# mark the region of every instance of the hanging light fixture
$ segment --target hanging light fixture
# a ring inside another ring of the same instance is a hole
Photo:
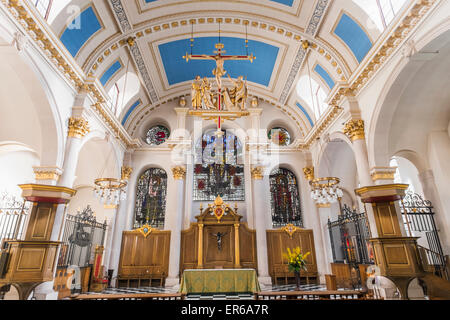
[[[121,200],[122,201],[126,199],[126,193],[125,188],[127,185],[127,181],[122,178],[121,179],[111,178],[102,178],[103,172],[105,169],[109,159],[111,152],[106,161],[99,178],[94,181],[95,186],[94,189],[94,197],[98,199],[103,205],[105,209],[116,209]]]
[[[325,178],[317,178],[310,181],[311,189],[311,198],[315,201],[316,205],[327,205],[338,202],[343,196],[343,190],[339,187],[340,179],[335,177],[327,177]]]

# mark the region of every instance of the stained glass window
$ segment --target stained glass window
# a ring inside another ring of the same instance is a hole
[[[282,146],[286,146],[290,144],[291,142],[291,138],[289,133],[286,129],[278,127],[270,130],[268,134],[268,138],[275,144]]]
[[[162,144],[168,139],[170,135],[170,131],[166,127],[161,125],[157,125],[149,129],[146,136],[146,140],[147,144],[152,145],[158,145]]]
[[[138,180],[136,192],[135,213],[135,223],[134,227],[138,228],[145,224],[148,224],[156,228],[163,228],[164,226],[166,201],[167,183],[167,175],[164,170],[156,168],[151,168],[143,173]]]
[[[219,195],[226,201],[245,201],[244,172],[242,146],[238,138],[227,130],[224,135],[220,137],[215,135],[215,130],[211,130],[206,132],[196,145],[194,172],[193,200],[202,201],[213,201]]]
[[[299,191],[296,176],[290,171],[283,168],[279,168],[270,175],[271,204],[272,212],[273,228],[281,227],[287,224],[293,224],[300,227],[303,227],[302,215],[301,208]]]

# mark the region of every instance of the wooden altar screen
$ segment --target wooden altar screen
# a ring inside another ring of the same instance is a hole
[[[136,230],[123,232],[117,284],[118,287],[141,287],[155,285],[163,285],[168,275],[170,242],[171,231],[162,231],[154,229],[149,226],[145,226]]]
[[[224,203],[219,197],[214,205],[210,205],[204,210],[200,207],[200,215],[196,217],[198,223],[191,223],[190,228],[182,231],[181,236],[180,269],[180,275],[187,269],[210,269],[221,268],[225,269],[236,268],[248,268],[257,269],[256,240],[256,231],[249,229],[246,223],[240,222],[242,218],[237,212],[237,208],[233,209]],[[221,234],[220,249],[217,235]]]
[[[267,244],[269,268],[269,273],[272,278],[274,284],[278,284],[278,282],[281,278],[286,283],[295,277],[294,273],[288,270],[287,260],[283,258],[283,253],[287,252],[287,248],[293,248],[300,247],[302,253],[311,252],[307,259],[307,271],[301,271],[301,277],[304,278],[318,280],[318,275],[313,233],[313,230],[302,229],[292,225],[288,225],[278,230],[267,230]]]

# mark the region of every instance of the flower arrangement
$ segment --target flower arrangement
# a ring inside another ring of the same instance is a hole
[[[307,271],[306,262],[306,258],[310,255],[310,251],[305,254],[301,253],[301,251],[300,247],[297,247],[293,249],[288,248],[286,253],[283,254],[283,257],[288,260],[289,271],[297,273],[303,270]]]

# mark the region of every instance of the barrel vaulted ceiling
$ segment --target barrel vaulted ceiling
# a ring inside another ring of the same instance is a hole
[[[309,103],[297,96],[296,85],[302,74],[309,74],[328,94],[337,83],[347,81],[373,46],[380,34],[380,30],[370,27],[369,18],[362,8],[350,0],[229,0],[225,1],[201,0],[75,0],[70,2],[51,23],[52,28],[84,71],[100,80],[107,92],[128,72],[136,73],[141,83],[141,88],[127,103],[118,116],[127,129],[130,124],[134,114],[147,107],[161,104],[171,99],[190,94],[190,84],[195,75],[212,77],[213,62],[185,61],[182,56],[190,50],[190,38],[193,30],[194,39],[193,54],[213,54],[214,44],[219,41],[219,22],[221,40],[228,54],[246,54],[245,39],[249,39],[248,51],[256,56],[255,62],[237,61],[225,62],[225,68],[233,78],[242,75],[248,79],[250,94],[281,106],[302,129],[303,133],[312,127],[317,120]],[[305,39],[311,44],[308,50],[302,44]]]

